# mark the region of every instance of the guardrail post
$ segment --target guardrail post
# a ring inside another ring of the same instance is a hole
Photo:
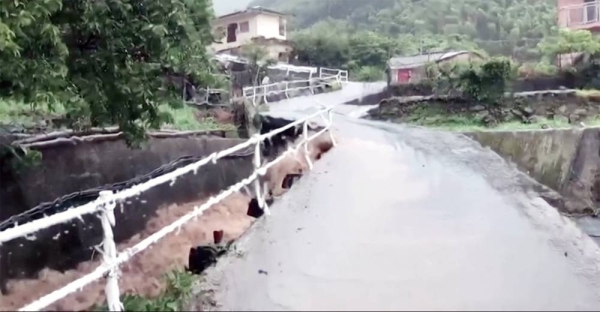
[[[313,165],[309,154],[309,142],[308,137],[309,139],[308,130],[308,119],[306,119],[303,124],[304,140],[303,141],[304,146],[305,158],[309,167],[309,171],[313,169]]]
[[[330,109],[327,111],[329,123],[329,132],[330,138],[334,147],[338,145],[337,144],[334,138],[333,133],[331,128],[333,124],[333,113],[331,109]]]
[[[284,93],[287,99],[289,99],[288,91],[289,87],[289,82],[287,81],[285,81],[285,89]]]
[[[268,104],[267,95],[268,95],[268,91],[267,86],[269,85],[265,85],[262,87],[263,91],[263,97],[265,104]]]
[[[104,204],[100,217],[104,236],[103,245],[103,265],[110,266],[110,269],[106,277],[107,279],[107,283],[105,287],[105,292],[107,300],[109,311],[123,311],[123,306],[120,300],[120,294],[118,282],[119,278],[119,269],[116,265],[117,255],[117,251],[112,228],[115,224],[114,208],[116,207],[115,201]],[[112,196],[113,192],[111,191],[102,191],[98,194],[102,198],[106,198]]]
[[[261,191],[260,178],[262,176],[261,167],[262,167],[261,162],[261,148],[260,150],[261,141],[262,140],[258,139],[255,146],[254,161],[254,169],[258,175],[254,183],[255,185],[255,191],[258,204],[261,209],[263,209],[266,215],[270,215],[270,210],[263,195],[263,192]],[[258,134],[254,137],[260,138],[260,134]]]

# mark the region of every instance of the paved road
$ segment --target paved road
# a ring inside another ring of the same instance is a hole
[[[568,219],[564,218],[537,196],[530,179],[505,163],[499,156],[461,135],[361,120],[336,115],[335,129],[340,145],[330,152],[281,199],[272,206],[272,216],[260,220],[249,234],[238,242],[236,253],[222,260],[207,277],[219,310],[405,310],[409,309],[484,310],[600,310],[600,249]],[[352,111],[347,107],[338,107],[337,111]]]
[[[378,93],[383,91],[385,87],[385,83],[363,83],[349,82],[343,90],[334,92],[321,94],[314,96],[306,96],[298,97],[283,101],[268,104],[269,110],[268,114],[273,115],[284,115],[289,116],[290,113],[305,113],[314,112],[319,105],[332,106],[336,106],[335,111],[342,114],[346,114],[358,109],[353,105],[339,105],[368,95]]]

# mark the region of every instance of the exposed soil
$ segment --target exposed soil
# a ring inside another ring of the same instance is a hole
[[[212,243],[213,238],[212,233],[216,230],[224,230],[224,240],[236,239],[250,227],[254,220],[246,214],[251,197],[240,193],[236,193],[208,210],[199,218],[186,224],[179,233],[169,235],[121,266],[120,293],[133,293],[150,297],[159,296],[164,289],[164,274],[174,269],[182,268],[187,264],[190,247]],[[77,268],[63,273],[48,269],[41,271],[38,279],[20,280],[12,280],[8,282],[9,295],[0,296],[0,311],[17,309],[85,275],[95,269],[100,263],[99,259],[81,263]],[[80,291],[70,295],[54,304],[46,309],[51,311],[68,310],[86,310],[105,301],[104,290],[105,282],[101,279]],[[191,211],[194,206],[202,204],[202,200],[181,205],[173,205],[159,210],[158,215],[147,223],[145,230],[118,246],[119,250],[132,246]],[[269,185],[274,196],[281,195],[286,191],[282,186],[284,180],[287,175],[305,172],[308,168],[302,148],[298,155],[288,157],[270,169],[264,179]],[[333,146],[327,133],[311,141],[309,152],[311,160],[316,161]]]

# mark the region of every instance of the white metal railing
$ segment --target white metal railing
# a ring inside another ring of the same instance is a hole
[[[575,26],[581,26],[586,25],[592,23],[596,23],[600,22],[600,1],[595,1],[593,2],[588,2],[577,5],[573,5],[567,6],[561,8],[561,12],[566,15],[566,27]]]
[[[211,94],[221,94],[221,96],[226,95],[226,97],[229,97],[230,93],[230,91],[225,89],[206,87],[207,88],[203,88],[195,89],[196,92],[204,95],[205,96],[191,100],[196,100],[200,99],[202,101],[199,103],[193,102],[196,104],[203,104],[212,105],[209,101]],[[185,105],[185,103],[190,103],[186,100],[187,96],[187,88],[185,84],[184,85],[182,91],[182,101]],[[219,106],[223,103],[218,103],[215,105]],[[229,102],[227,101],[220,101],[223,102]]]
[[[256,107],[258,99],[263,98],[264,102],[268,104],[268,97],[272,95],[283,94],[289,99],[290,97],[289,91],[309,90],[314,95],[314,88],[319,87],[320,83],[334,82],[339,83],[343,83],[348,82],[348,71],[335,69],[321,68],[319,71],[318,77],[300,80],[286,81],[275,83],[258,86],[252,86],[243,88],[243,97],[247,99],[251,99],[253,103]]]
[[[342,82],[347,82],[348,80],[348,71],[346,70],[334,69],[322,67],[319,70],[319,77],[322,78],[332,77],[336,77]]]
[[[0,232],[0,244],[22,237],[30,238],[35,232],[75,219],[87,214],[98,213],[101,220],[104,236],[101,253],[103,257],[101,265],[90,273],[43,297],[20,309],[20,311],[29,311],[40,310],[104,277],[107,279],[105,291],[110,312],[123,310],[118,283],[119,275],[119,266],[164,237],[170,233],[178,230],[189,221],[197,218],[206,210],[235,192],[239,191],[253,182],[259,206],[264,210],[266,215],[270,214],[268,206],[258,178],[266,174],[267,170],[282,160],[288,155],[296,153],[303,147],[309,169],[314,168],[308,153],[308,143],[318,136],[328,131],[333,144],[336,145],[331,131],[332,119],[332,108],[324,108],[312,115],[265,134],[257,134],[245,142],[222,151],[216,152],[201,160],[132,187],[115,193],[111,191],[102,191],[97,199],[89,203],[40,219],[10,228]],[[195,206],[194,210],[167,226],[161,229],[135,245],[120,252],[117,251],[112,229],[116,222],[114,214],[114,210],[117,204],[159,185],[169,182],[173,185],[177,177],[192,172],[196,174],[199,168],[209,163],[216,163],[218,159],[252,146],[255,145],[254,162],[255,169],[251,175],[217,195],[209,198],[207,202],[199,206]],[[260,142],[301,124],[304,131],[302,141],[295,147],[291,147],[274,160],[261,166]],[[308,133],[308,120],[321,116],[327,126],[310,137]]]
[[[318,87],[319,83],[330,82],[338,82],[339,80],[335,77],[330,77],[326,78],[313,78],[301,80],[286,81],[263,85],[243,88],[243,94],[244,98],[251,99],[253,103],[256,107],[258,99],[263,98],[264,102],[268,104],[268,97],[274,95],[284,94],[289,100],[291,91],[310,90],[311,94],[314,94],[314,89]]]

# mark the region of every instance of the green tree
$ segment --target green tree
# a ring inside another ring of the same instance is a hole
[[[244,58],[248,60],[247,69],[251,74],[253,78],[252,77],[253,86],[259,86],[263,78],[267,75],[267,71],[268,67],[276,63],[274,60],[268,57],[268,53],[266,49],[259,45],[252,44],[243,47],[241,53]]]
[[[132,1],[122,0],[100,1],[66,0],[25,0],[21,1],[2,1],[0,7],[0,97],[20,100],[25,103],[64,103],[69,109],[69,119],[82,121],[80,126],[93,126],[118,125],[133,139],[142,136],[145,129],[158,127],[170,117],[159,112],[158,105],[172,101],[181,95],[164,76],[173,73],[185,75],[198,84],[208,83],[211,79],[208,74],[209,60],[204,46],[212,40],[209,23],[212,17],[211,0],[148,0]]]
[[[585,53],[591,55],[600,53],[600,42],[599,38],[595,38],[591,32],[586,30],[578,30],[560,29],[557,36],[549,37],[546,38],[538,44],[538,47],[547,62],[553,62],[559,55],[563,54],[578,53],[576,52]]]
[[[349,60],[348,40],[348,36],[345,29],[345,24],[338,21],[326,20],[312,26],[311,28],[296,32],[291,36],[294,44],[294,48],[298,61],[311,65],[331,67],[342,67],[346,65]]]

